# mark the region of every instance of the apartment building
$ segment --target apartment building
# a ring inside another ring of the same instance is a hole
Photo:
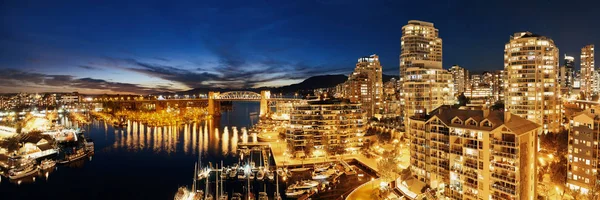
[[[412,135],[410,148],[411,160],[411,171],[414,177],[433,188],[443,191],[445,197],[451,199],[524,199],[533,200],[536,196],[536,157],[537,133],[540,125],[508,112],[485,110],[459,109],[448,106],[443,106],[431,111],[428,115],[424,113],[410,117],[407,131]]]
[[[314,152],[330,152],[341,149],[348,151],[356,151],[362,144],[366,126],[366,114],[363,112],[360,104],[352,103],[347,100],[331,99],[327,100],[317,100],[302,102],[304,103],[294,104],[290,114],[290,124],[286,131],[286,135],[288,148],[295,157],[313,156]]]
[[[571,128],[569,134],[568,159],[567,186],[573,189],[578,189],[583,193],[587,193],[599,184],[598,179],[598,174],[599,154],[598,143],[600,140],[600,114],[600,106],[596,105],[574,115],[572,119]],[[597,188],[595,192],[599,192]]]
[[[345,83],[345,90],[346,94],[344,96],[354,103],[359,103],[362,105],[362,109],[366,112],[368,117],[371,117],[382,112],[383,87],[382,74],[382,68],[378,56],[374,54],[374,55],[359,58],[353,73],[349,75],[348,79]]]
[[[507,73],[506,96],[505,104],[508,111],[519,116],[537,123],[541,125],[544,132],[559,132],[562,128],[561,123],[562,115],[561,111],[560,88],[558,81],[558,49],[551,38],[527,32],[520,32],[513,35],[505,46],[504,57],[505,69]]]

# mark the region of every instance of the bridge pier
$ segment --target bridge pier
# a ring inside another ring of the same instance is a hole
[[[208,97],[208,113],[211,117],[212,116],[220,115],[220,102],[217,100],[216,100],[220,94],[219,92],[209,92]]]
[[[262,91],[261,92],[260,107],[260,111],[259,116],[262,117],[266,116],[269,112],[268,98],[269,100],[270,98],[270,91],[264,90]]]

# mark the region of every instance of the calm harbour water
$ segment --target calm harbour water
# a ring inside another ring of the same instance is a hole
[[[86,130],[85,135],[93,139],[95,146],[95,154],[92,158],[66,166],[60,165],[46,177],[41,175],[32,180],[20,184],[12,183],[4,177],[0,183],[0,199],[172,199],[179,186],[191,186],[194,166],[200,152],[203,162],[220,163],[221,159],[227,165],[238,161],[236,153],[238,138],[242,136],[241,127],[249,127],[259,121],[256,116],[250,116],[249,112],[258,112],[259,104],[255,102],[233,102],[233,110],[223,112],[220,118],[204,123],[191,124],[177,127],[151,128],[133,124],[123,129],[116,129],[109,124],[96,120],[87,127],[81,127]],[[238,183],[226,183],[226,192],[242,186]],[[231,130],[233,126],[237,127],[237,138],[236,131]]]

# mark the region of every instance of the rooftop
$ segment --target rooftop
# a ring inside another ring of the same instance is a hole
[[[491,131],[503,125],[504,125],[518,135],[525,133],[540,127],[538,124],[508,112],[506,116],[503,111],[496,111],[485,109],[462,109],[456,108],[446,105],[437,108],[427,114],[417,115],[410,118],[414,120],[427,121],[434,117],[438,118],[445,124],[450,127],[466,128]],[[473,119],[479,124],[485,120],[487,120],[493,124],[489,127],[479,125],[477,126],[469,125],[465,123],[467,119]],[[460,124],[450,123],[456,118],[460,119],[464,123]],[[508,116],[508,120],[504,119]]]

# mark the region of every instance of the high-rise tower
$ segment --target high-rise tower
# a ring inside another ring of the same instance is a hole
[[[591,98],[592,94],[596,93],[597,87],[594,83],[594,76],[595,71],[594,62],[594,45],[587,45],[581,49],[581,92],[583,92],[586,98],[589,99]]]
[[[542,130],[546,132],[558,132],[561,126],[560,97],[560,92],[557,79],[558,75],[558,49],[551,38],[527,32],[519,32],[510,37],[510,41],[505,44],[504,59],[505,69],[507,73],[507,77],[506,100],[505,104],[508,111],[514,114],[542,125]]]
[[[407,69],[412,66],[414,60],[418,60],[442,62],[442,39],[438,35],[438,29],[435,28],[433,23],[415,20],[410,20],[407,25],[402,27],[401,47],[400,64],[400,80],[403,81],[403,78]]]

